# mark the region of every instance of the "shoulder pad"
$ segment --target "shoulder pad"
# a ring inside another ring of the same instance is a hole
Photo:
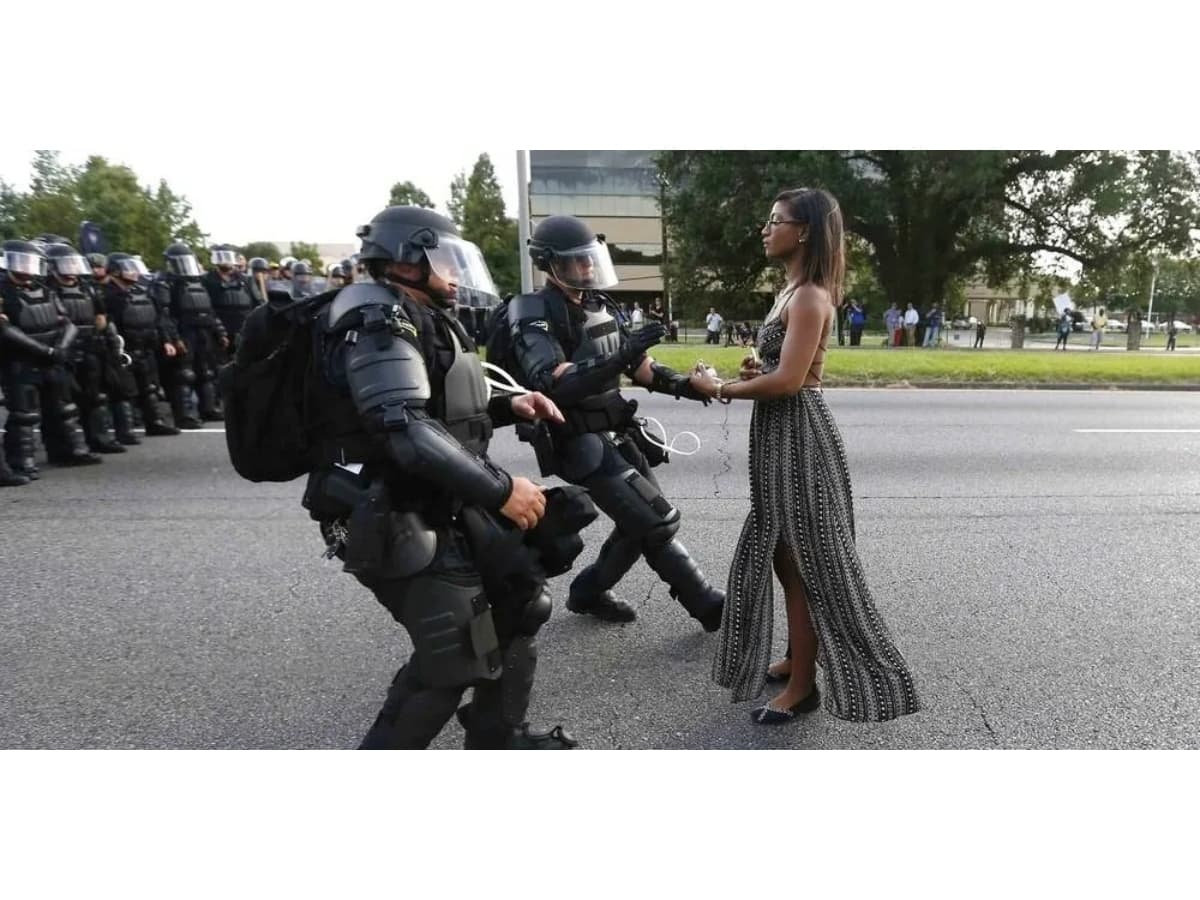
[[[544,296],[539,293],[516,295],[508,302],[508,318],[510,323],[515,324],[524,320],[535,319],[547,319],[547,305]]]
[[[368,306],[383,306],[392,307],[401,305],[401,299],[385,286],[374,282],[361,282],[345,286],[339,290],[329,306],[328,321],[330,326],[335,325],[341,318],[357,309]]]

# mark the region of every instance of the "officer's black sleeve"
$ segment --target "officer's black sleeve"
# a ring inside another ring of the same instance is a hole
[[[554,371],[567,360],[559,342],[549,331],[545,319],[524,319],[512,323],[512,343],[517,362],[525,378],[525,383],[533,389],[544,393],[561,406],[571,406],[602,390],[627,367],[628,361],[620,353],[598,360],[589,360],[580,364],[572,364],[555,378]]]
[[[431,395],[429,377],[419,346],[415,327],[399,309],[389,310],[380,305],[363,308],[361,328],[346,333],[345,376],[355,405],[370,430],[385,439],[389,456],[410,476],[432,482],[467,503],[498,511],[507,501],[512,489],[512,479],[503,471],[467,450],[437,421],[429,416],[425,407]]]
[[[512,425],[522,420],[512,412],[512,403],[513,395],[499,393],[489,400],[487,411],[492,423],[493,427],[498,428]]]
[[[37,341],[27,335],[21,330],[10,323],[6,317],[0,315],[0,341],[8,351],[30,362],[44,362],[52,356],[52,350],[48,346]]]

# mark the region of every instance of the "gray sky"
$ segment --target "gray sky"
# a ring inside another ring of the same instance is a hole
[[[489,154],[501,185],[509,215],[515,217],[517,199],[516,150],[445,141],[435,150],[424,144],[413,148],[399,147],[393,152],[353,152],[354,143],[362,140],[361,131],[343,144],[274,141],[257,144],[242,140],[230,145],[204,134],[194,152],[182,153],[178,142],[160,144],[144,141],[131,145],[84,144],[61,148],[60,158],[67,163],[81,163],[92,153],[132,167],[142,183],[154,185],[164,177],[175,192],[184,194],[192,205],[194,216],[212,242],[246,243],[255,240],[354,243],[354,230],[386,205],[391,184],[408,179],[427,192],[444,213],[451,180],[460,171],[469,171],[482,151]],[[36,143],[22,144],[16,134],[0,144],[0,178],[23,189],[28,187],[34,150],[47,148]]]

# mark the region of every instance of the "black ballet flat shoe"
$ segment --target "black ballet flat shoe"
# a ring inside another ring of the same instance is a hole
[[[820,694],[815,684],[809,695],[788,709],[784,710],[772,709],[768,704],[754,710],[751,714],[752,721],[761,725],[773,725],[786,723],[792,721],[800,714],[810,713],[818,709],[820,705]]]
[[[773,674],[768,670],[765,677],[766,683],[786,683],[790,678],[790,673],[784,674]]]

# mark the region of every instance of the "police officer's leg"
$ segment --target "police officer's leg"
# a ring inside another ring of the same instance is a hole
[[[503,671],[499,680],[478,682],[474,688],[472,703],[459,710],[459,719],[466,732],[465,749],[573,749],[578,743],[559,726],[546,730],[534,730],[526,720],[537,663],[537,632],[550,616],[552,605],[545,579],[537,572],[524,576],[517,576],[496,584],[488,583],[486,589],[492,604],[494,620],[501,651]]]
[[[216,376],[217,354],[221,352],[219,345],[211,331],[206,331],[201,334],[194,361],[196,380],[196,389],[200,418],[205,421],[223,421],[223,413],[220,407]]]
[[[25,370],[18,364],[12,364],[5,376],[4,389],[8,413],[5,425],[4,446],[4,455],[14,475],[31,480],[37,479],[39,474],[35,461],[35,431],[41,420],[37,387],[30,382],[31,372]]]
[[[608,621],[627,622],[636,620],[636,612],[633,606],[615,597],[611,591],[642,554],[641,541],[624,533],[618,524],[612,531],[603,544],[595,561],[581,571],[571,583],[567,605],[570,611],[583,614],[590,614]],[[603,509],[603,504],[597,501],[597,505]]]
[[[651,471],[634,447],[619,454],[615,448],[605,458],[604,465],[584,482],[595,505],[611,516],[624,536],[635,540],[648,563],[670,587],[672,596],[709,631],[718,629],[724,594],[709,585],[681,544],[673,539],[680,522],[680,512],[663,496]],[[641,464],[635,467],[630,461],[630,455]]]
[[[39,388],[42,413],[41,430],[48,460],[54,464],[66,466],[98,464],[102,459],[88,450],[85,435],[79,420],[79,409],[71,398],[72,387],[70,376],[63,367],[54,366],[43,371]]]
[[[674,537],[681,521],[680,517],[652,530],[643,541],[643,553],[648,564],[670,588],[670,593],[692,617],[700,621],[705,630],[712,632],[719,629],[725,597],[725,592],[711,585],[681,542]],[[630,441],[621,446],[624,455],[661,497],[661,490],[652,470],[639,450]]]
[[[150,348],[133,354],[133,362],[131,368],[137,389],[137,400],[142,416],[147,436],[161,436],[178,435],[181,431],[169,421],[170,409],[164,398],[157,358],[154,349]]]
[[[636,612],[631,605],[616,598],[610,591],[632,566],[640,554],[640,536],[629,532],[623,523],[621,513],[623,508],[610,491],[601,490],[602,496],[591,495],[596,506],[613,520],[615,528],[603,545],[596,561],[581,571],[571,584],[567,607],[572,612],[592,615],[607,621],[629,622],[636,619]],[[559,473],[566,481],[592,489],[593,483],[602,485],[628,467],[616,451],[612,439],[598,434],[588,434],[573,438],[560,448]]]
[[[413,645],[413,656],[397,675],[383,707],[359,748],[363,749],[420,749],[429,745],[457,709],[465,688],[481,680],[498,679],[501,671],[501,655],[493,620],[479,575],[471,568],[464,541],[452,531],[439,535],[439,553],[432,564],[414,577],[379,582],[361,573],[357,576],[407,630]]]
[[[75,380],[79,389],[75,396],[76,402],[80,409],[87,446],[95,453],[125,453],[125,448],[116,439],[110,411],[108,407],[108,396],[102,384],[103,372],[99,358],[93,352],[83,352],[76,359]]]
[[[170,396],[173,415],[177,426],[184,429],[198,429],[202,427],[195,390],[196,376],[193,366],[194,356],[190,344],[187,353],[179,353],[170,361],[171,377],[171,385]]]
[[[132,401],[137,396],[137,386],[131,362],[128,367],[105,366],[105,381],[116,439],[123,445],[132,446],[139,445],[141,441],[134,432],[135,425]]]
[[[12,470],[8,461],[10,453],[15,458],[19,458],[19,438],[14,430],[13,403],[11,399],[14,389],[12,383],[5,373],[0,373],[5,376],[0,381],[0,387],[3,391],[5,398],[4,404],[7,410],[3,448],[0,452],[0,487],[20,486],[30,483],[31,477]]]

